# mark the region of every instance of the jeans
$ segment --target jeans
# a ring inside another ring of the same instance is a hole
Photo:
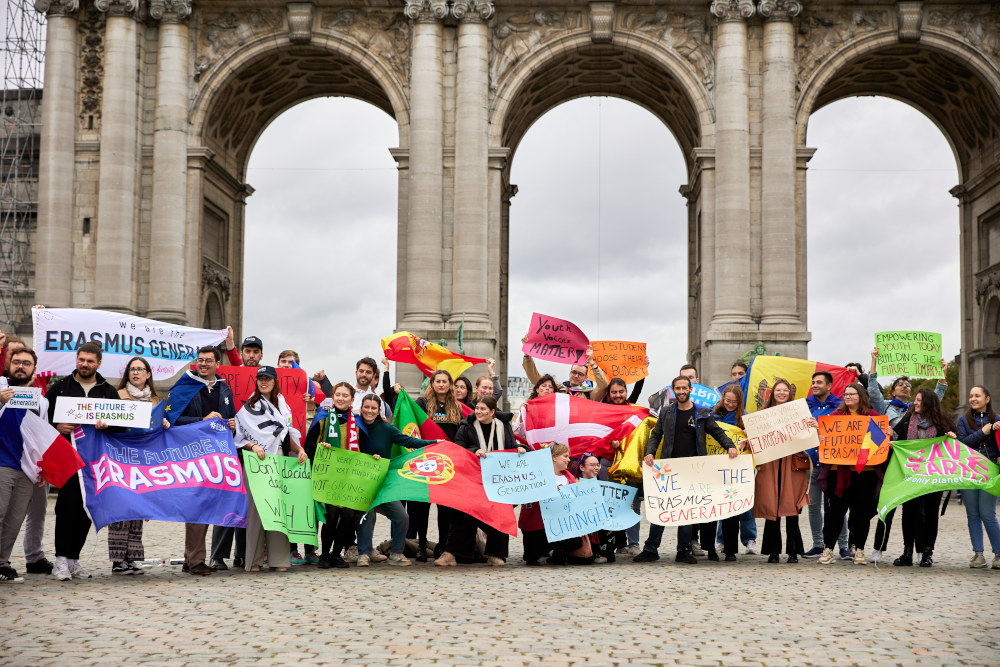
[[[972,490],[966,489],[961,492],[966,511],[970,536],[974,553],[984,551],[983,534],[983,526],[985,526],[993,554],[1000,553],[1000,524],[996,516],[997,497],[982,490]]]
[[[752,509],[738,515],[739,523],[739,540],[745,547],[749,541],[755,541],[757,537],[757,528]],[[716,534],[716,542],[720,543],[723,542],[723,535],[722,522],[719,522]]]
[[[822,550],[824,546],[823,527],[823,513],[826,497],[818,483],[818,479],[822,466],[814,465],[812,469],[812,475],[808,493],[809,499],[808,509],[810,529],[812,534],[813,548]],[[845,516],[842,527],[837,540],[840,549],[848,549],[848,524]]]
[[[664,530],[664,526],[653,523],[650,527],[649,535],[644,545],[643,550],[653,553],[657,553],[661,542]],[[690,552],[694,525],[686,525],[677,527],[678,541],[677,553],[681,553]]]
[[[357,532],[358,551],[360,555],[371,555],[373,551],[372,541],[376,520],[376,513],[380,513],[391,521],[391,552],[398,554],[403,553],[408,522],[408,515],[406,509],[399,500],[374,506],[368,513],[361,516]]]

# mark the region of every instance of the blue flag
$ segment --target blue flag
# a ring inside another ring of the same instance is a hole
[[[137,435],[113,435],[86,425],[78,428],[73,441],[85,465],[81,472],[88,510],[97,530],[116,521],[146,519],[241,527],[246,525],[247,501],[242,470],[232,434],[222,420],[214,419]]]
[[[130,427],[126,428],[124,433],[129,435],[144,434],[151,433],[158,430],[162,430],[163,426],[162,422],[165,417],[165,401],[161,401],[152,408],[150,423],[148,428]]]
[[[193,398],[206,384],[190,376],[189,372],[185,372],[177,382],[171,389],[165,402],[164,400],[166,417],[171,425],[174,425],[179,417],[187,407]]]

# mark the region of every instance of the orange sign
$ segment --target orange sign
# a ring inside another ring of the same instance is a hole
[[[868,455],[864,465],[875,465],[885,462],[891,449],[891,433],[887,416],[827,415],[818,418],[820,436],[819,459],[821,463],[840,465],[856,465],[862,450],[867,450]],[[868,430],[872,421],[881,433],[875,433],[875,438]]]
[[[646,343],[623,341],[591,341],[594,360],[604,372],[608,380],[615,377],[623,379],[626,383],[630,384],[648,376],[648,368],[646,364]]]

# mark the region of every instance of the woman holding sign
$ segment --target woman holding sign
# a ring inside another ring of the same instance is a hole
[[[865,465],[860,472],[852,466],[824,464],[817,480],[831,502],[824,516],[823,532],[825,547],[817,562],[821,564],[830,564],[836,557],[833,551],[843,527],[844,517],[849,515],[848,521],[854,555],[853,562],[857,565],[865,565],[867,561],[864,549],[870,527],[871,518],[876,515],[878,495],[886,465]],[[855,382],[845,387],[842,397],[844,403],[831,414],[843,416],[851,415],[864,417],[879,416],[878,412],[871,409],[867,391],[863,383]]]
[[[144,557],[144,549],[142,541],[143,520],[130,520],[112,523],[108,527],[108,544],[109,558],[112,563],[112,575],[144,574],[143,570],[136,565],[134,561],[141,561]],[[162,402],[152,381],[151,365],[143,358],[137,356],[130,359],[126,367],[126,372],[117,386],[118,395],[121,400],[129,400],[149,402],[153,405],[153,421],[159,416],[162,422],[155,424],[151,423],[149,429],[130,429],[126,432],[149,432],[169,427],[169,421],[154,409]]]
[[[329,413],[321,418],[314,418],[306,439],[306,448],[321,446],[342,448],[360,452],[360,433],[356,418],[352,411],[355,390],[353,385],[347,382],[339,382],[333,386],[332,405]],[[327,569],[333,567],[344,569],[350,567],[340,554],[355,540],[355,509],[325,504],[326,517],[321,532],[322,552],[316,567]]]
[[[552,548],[547,540],[540,505],[536,501],[522,506],[518,521],[518,526],[522,532],[524,551],[523,558],[528,566],[540,566],[538,560],[551,552]],[[568,445],[553,443],[550,450],[553,464],[553,471],[557,481],[557,487],[577,482],[577,478],[567,470],[570,462],[570,450]],[[554,554],[553,558],[547,559],[552,564],[556,564],[560,560],[558,555]]]
[[[303,465],[309,460],[306,452],[300,445],[300,434],[292,425],[292,415],[278,385],[276,370],[268,365],[257,369],[255,391],[236,415],[236,445],[262,460],[269,456],[277,456],[281,454],[283,444],[290,444],[290,452],[297,455],[299,464]],[[287,535],[279,531],[264,531],[260,514],[252,496],[250,482],[243,470],[248,503],[246,535],[246,572],[259,572],[263,561],[266,540],[269,569],[285,573],[290,565],[290,547]]]
[[[904,552],[892,562],[894,566],[912,566],[914,542],[920,555],[919,567],[932,567],[933,561],[932,556],[938,530],[939,508],[943,493],[939,491],[923,495],[903,503],[902,515]],[[950,416],[942,412],[939,399],[935,392],[926,387],[919,390],[912,404],[895,426],[895,440],[915,440],[945,436],[956,439],[955,427]]]
[[[357,564],[360,568],[368,566],[372,560],[377,562],[388,561],[390,565],[408,566],[412,564],[403,554],[408,521],[407,511],[400,500],[372,507],[360,522],[357,535],[359,556]],[[417,439],[405,435],[393,425],[384,421],[381,416],[381,400],[372,393],[363,398],[361,408],[361,416],[364,428],[360,434],[360,452],[373,456],[377,460],[383,458],[391,458],[394,445],[410,449],[422,448],[439,441]],[[373,555],[372,539],[377,513],[386,516],[391,521],[391,550],[388,558],[381,553]]]
[[[1000,454],[997,443],[997,434],[1000,430],[1000,421],[992,406],[991,395],[986,387],[978,385],[971,388],[969,396],[969,410],[959,418],[957,427],[959,438],[966,446],[987,458],[990,462],[998,462]],[[973,568],[984,568],[989,566],[983,555],[983,528],[985,527],[994,557],[992,561],[992,569],[1000,569],[1000,524],[996,516],[996,497],[983,490],[966,489],[962,492],[974,554],[969,566]]]
[[[527,449],[517,446],[510,424],[511,414],[497,411],[497,401],[491,396],[477,398],[474,414],[468,416],[456,434],[455,443],[483,458],[490,452],[517,447],[518,453],[525,453]],[[487,524],[461,512],[453,511],[452,520],[453,524],[446,549],[434,563],[439,566],[452,566],[460,562],[472,562],[477,528],[482,528],[486,535],[485,555],[490,566],[504,566],[508,553],[508,535]]]
[[[765,519],[761,553],[768,554],[768,563],[778,563],[782,544],[780,528],[780,517],[786,517],[786,538],[785,547],[788,563],[798,563],[798,556],[805,553],[798,522],[799,512],[808,502],[808,489],[811,472],[811,460],[807,454],[800,452],[759,466],[755,484],[754,517]],[[765,409],[788,402],[794,395],[788,380],[777,378],[763,408]],[[815,418],[809,420],[809,427],[818,428]]]

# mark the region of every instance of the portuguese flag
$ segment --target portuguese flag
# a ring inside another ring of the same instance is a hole
[[[466,513],[503,532],[513,536],[517,535],[517,522],[512,505],[488,501],[482,482],[482,476],[479,457],[456,444],[448,442],[431,445],[392,459],[384,482],[372,506],[399,500],[409,500],[435,503]]]
[[[428,416],[410,396],[407,392],[401,391],[398,396],[395,408],[393,412],[393,424],[405,435],[419,439],[430,440],[434,439],[447,440],[446,436],[437,424],[432,420]],[[410,453],[412,450],[393,444],[391,454],[393,458]]]

